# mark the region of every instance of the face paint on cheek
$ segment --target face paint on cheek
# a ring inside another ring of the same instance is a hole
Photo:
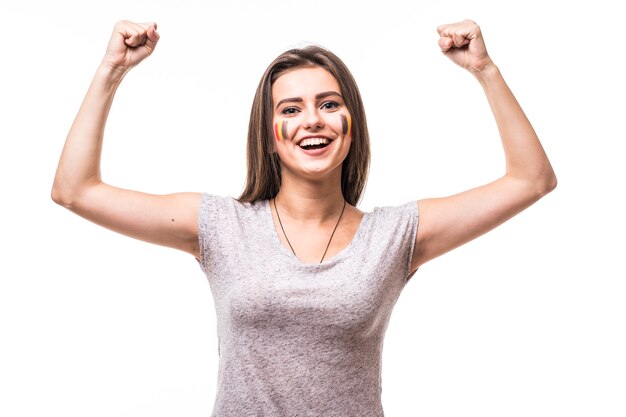
[[[286,140],[288,138],[287,129],[287,121],[283,121],[281,125],[281,136],[282,140]]]
[[[287,121],[282,120],[274,124],[274,131],[277,141],[282,141],[286,139],[287,137]]]
[[[346,134],[351,133],[351,124],[352,124],[350,115],[347,116],[342,114],[341,117],[342,127],[342,131],[343,135],[348,135]]]

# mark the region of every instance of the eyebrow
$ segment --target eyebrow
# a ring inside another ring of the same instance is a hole
[[[328,92],[323,92],[316,95],[315,96],[315,100],[331,96],[336,95],[342,98],[343,100],[343,97],[338,92],[332,91],[326,91]],[[276,108],[277,108],[282,104],[286,102],[304,102],[303,98],[299,97],[293,97],[291,98],[286,98],[281,100],[277,103]]]

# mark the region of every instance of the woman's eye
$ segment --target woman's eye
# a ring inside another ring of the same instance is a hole
[[[324,109],[334,109],[338,107],[339,107],[339,103],[331,101],[330,102],[326,102],[322,104],[321,108]]]
[[[292,107],[290,107],[283,109],[281,112],[281,114],[286,115],[291,115],[296,113],[297,111],[297,109]]]

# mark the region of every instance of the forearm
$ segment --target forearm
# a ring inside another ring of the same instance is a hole
[[[544,194],[554,188],[556,184],[556,178],[548,158],[533,128],[516,99],[503,78],[497,66],[491,64],[479,74],[475,74],[483,88],[496,121],[501,138],[506,160],[506,174],[513,178],[525,181],[540,194]]]
[[[123,77],[123,73],[111,69],[105,65],[101,65],[96,72],[91,84],[68,134],[60,159],[53,184],[52,197],[58,203],[69,206],[89,187],[101,183],[100,168],[100,163],[105,126],[115,93]]]

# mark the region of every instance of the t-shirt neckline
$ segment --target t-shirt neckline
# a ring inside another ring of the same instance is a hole
[[[342,249],[332,257],[325,260],[321,263],[305,263],[296,256],[281,241],[278,235],[272,216],[269,200],[264,200],[263,204],[265,221],[267,230],[273,245],[278,248],[278,251],[292,263],[301,268],[309,268],[313,269],[324,268],[333,265],[350,254],[362,239],[361,236],[365,227],[366,220],[368,219],[370,213],[364,212],[356,232],[347,246]]]

